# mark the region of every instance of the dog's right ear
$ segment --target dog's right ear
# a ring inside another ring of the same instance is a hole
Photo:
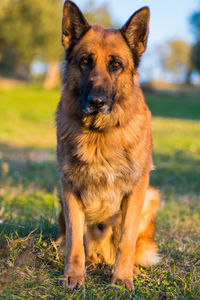
[[[74,3],[68,0],[64,2],[63,10],[62,29],[62,43],[66,50],[68,50],[70,46],[75,44],[90,28],[90,26],[80,10],[79,9]]]
[[[149,9],[147,6],[140,9],[133,14],[126,23],[120,30],[122,34],[127,42],[130,48],[135,55],[134,55],[136,60],[135,63],[137,68],[141,56],[145,50],[146,48],[148,34],[149,28],[148,30],[149,25],[149,21],[150,13]]]

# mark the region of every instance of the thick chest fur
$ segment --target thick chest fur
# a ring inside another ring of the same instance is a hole
[[[60,152],[62,153],[61,168],[64,175],[69,182],[73,190],[79,194],[83,204],[88,222],[92,223],[101,222],[111,217],[119,212],[123,197],[131,191],[133,185],[141,178],[145,163],[147,163],[147,157],[141,157],[140,152],[140,145],[132,138],[125,138],[123,132],[112,133],[111,136],[103,134],[90,132],[83,132],[85,133],[70,136],[60,144]],[[146,140],[144,135],[144,141]]]

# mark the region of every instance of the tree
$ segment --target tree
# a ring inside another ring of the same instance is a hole
[[[193,46],[192,48],[191,57],[192,62],[195,69],[199,72],[200,72],[200,40],[198,40]]]
[[[200,38],[200,8],[195,12],[194,12],[190,19],[191,24],[195,35],[199,40]]]
[[[86,18],[90,24],[100,24],[106,28],[112,28],[116,27],[116,26],[112,20],[111,17],[109,10],[107,5],[105,4],[102,6],[96,6],[95,2],[92,0],[90,1],[89,1],[87,5],[87,9],[85,9],[84,14]]]
[[[196,43],[193,45],[191,53],[191,60],[194,67],[199,73],[200,71],[200,7],[191,17],[190,21],[193,28],[194,34],[196,38]]]
[[[4,64],[10,63],[10,67],[11,71],[17,74],[19,68],[24,69],[24,73],[28,72],[28,70],[33,58],[37,53],[37,47],[38,43],[37,30],[34,30],[39,23],[40,26],[39,18],[40,12],[37,5],[38,4],[34,5],[25,1],[2,0],[0,4],[0,29],[1,27],[0,36],[0,45],[1,59]]]
[[[6,63],[8,66],[11,57],[13,57],[13,64],[10,68],[12,72],[18,75],[19,68],[26,70],[27,75],[30,71],[30,66],[36,56],[40,57],[45,62],[59,61],[62,53],[62,48],[59,42],[60,41],[62,1],[60,0],[17,0],[19,1],[11,0],[1,0],[0,5],[0,29],[1,27],[0,36],[0,52],[1,62],[0,69],[1,73],[5,69]]]
[[[169,71],[176,75],[179,75],[184,74],[184,79],[185,83],[190,84],[190,79],[193,69],[193,67],[191,61],[191,46],[184,41],[182,40],[173,40],[175,41],[170,41],[168,44],[160,46],[161,60],[162,66],[164,70]]]

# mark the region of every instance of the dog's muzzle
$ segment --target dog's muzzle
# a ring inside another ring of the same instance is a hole
[[[90,92],[87,97],[87,98],[85,102],[82,106],[83,110],[86,114],[90,114],[100,112],[104,114],[108,114],[110,111],[111,110],[107,102],[107,98],[105,94],[95,94]]]

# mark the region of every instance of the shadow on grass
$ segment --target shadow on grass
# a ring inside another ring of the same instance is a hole
[[[22,236],[24,236],[37,227],[39,231],[50,233],[55,237],[57,233],[57,218],[60,208],[58,199],[59,183],[59,173],[56,159],[55,150],[47,149],[23,148],[1,143],[0,146],[0,180],[1,184],[0,191],[0,202],[5,208],[5,215],[8,221],[0,225],[5,234],[15,230]],[[173,201],[182,197],[188,198],[192,195],[198,195],[200,188],[200,167],[199,169],[200,161],[190,157],[186,157],[184,152],[179,151],[174,156],[155,154],[154,160],[157,169],[151,173],[151,184],[161,190],[164,201]]]
[[[55,150],[49,149],[40,149],[28,147],[18,147],[8,144],[0,143],[0,214],[0,237],[7,235],[18,235],[23,237],[30,233],[33,230],[37,228],[36,233],[40,234],[42,232],[42,236],[51,236],[56,239],[58,231],[58,224],[57,220],[60,207],[58,202],[59,184],[59,172],[56,160],[56,154]]]
[[[58,166],[56,162],[56,155],[54,150],[30,148],[23,148],[1,143],[0,146],[0,179],[2,187],[20,187],[24,190],[29,189],[37,191],[41,190],[48,193],[51,193],[59,187],[59,173]],[[198,193],[200,189],[200,160],[195,159],[192,157],[187,157],[183,151],[177,151],[174,156],[158,154],[155,153],[154,157],[154,161],[157,169],[151,173],[151,184],[165,190],[169,189],[175,193],[182,194]]]
[[[39,149],[35,148],[27,147],[22,148],[7,144],[0,143],[0,180],[3,186],[16,187],[20,187],[24,190],[28,189],[37,190],[42,190],[49,193],[53,192],[56,187],[58,187],[59,179],[59,173],[58,166],[56,162],[56,151],[49,149]]]
[[[165,155],[161,154],[154,154],[154,162],[157,169],[151,173],[151,184],[156,186],[160,188],[164,193],[168,192],[172,194],[172,196],[177,195],[187,196],[191,194],[198,195],[200,190],[200,160],[190,157],[186,156],[184,152],[180,151],[177,151],[174,156]]]

